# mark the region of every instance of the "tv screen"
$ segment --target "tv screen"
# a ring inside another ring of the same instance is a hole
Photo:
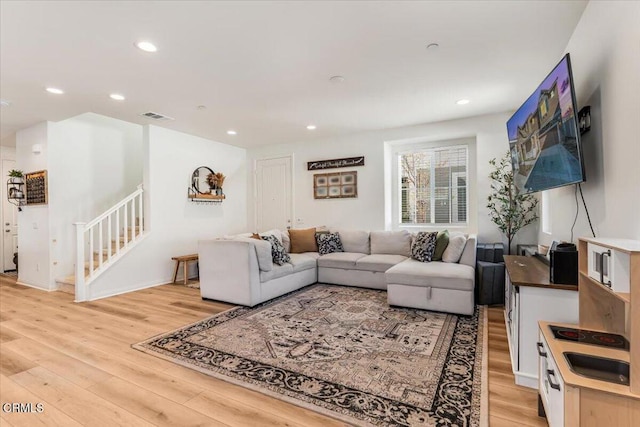
[[[534,192],[582,182],[585,178],[576,108],[576,104],[569,53],[567,54],[550,73],[508,121],[507,126],[515,184],[522,193]]]

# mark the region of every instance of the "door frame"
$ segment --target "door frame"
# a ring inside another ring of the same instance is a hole
[[[5,211],[4,206],[10,207],[10,209],[15,209],[16,219],[17,221],[17,207],[7,202],[7,187],[3,178],[0,182],[2,186],[0,190],[0,197],[3,201],[0,201],[0,219],[2,222],[2,239],[0,239],[0,257],[1,255],[0,264],[1,268],[0,273],[4,273],[5,269],[5,250],[7,250],[5,243],[5,216],[9,213]],[[8,174],[8,169],[15,169],[16,160],[10,156],[0,157],[0,171],[4,177],[7,172]],[[13,165],[5,168],[5,161],[9,162],[13,162]],[[15,271],[15,264],[13,269]],[[5,270],[7,271],[12,271],[12,270]]]
[[[259,232],[258,227],[257,185],[257,168],[258,162],[263,161],[283,159],[289,159],[290,168],[289,172],[291,177],[290,182],[290,206],[291,228],[293,228],[295,215],[295,205],[294,201],[295,193],[295,181],[294,177],[295,169],[295,157],[293,153],[286,155],[265,157],[253,160],[253,169],[252,173],[253,177],[253,212],[254,210],[253,219],[253,230],[251,231]]]

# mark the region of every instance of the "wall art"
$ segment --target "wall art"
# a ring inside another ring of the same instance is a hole
[[[365,166],[365,156],[360,156],[356,157],[347,158],[326,160],[307,162],[307,166],[309,171],[326,169],[350,167]]]
[[[347,198],[353,198],[357,197],[357,171],[352,171],[348,172],[342,172],[322,174],[314,174],[314,199],[320,199]]]

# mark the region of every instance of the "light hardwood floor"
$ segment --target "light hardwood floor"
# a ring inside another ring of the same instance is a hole
[[[198,290],[176,285],[166,285],[88,303],[75,304],[71,295],[60,292],[45,292],[14,284],[16,279],[0,276],[0,402],[44,403],[44,413],[8,413],[0,410],[0,426],[139,426],[339,426],[343,423],[142,353],[130,348],[132,344],[232,307],[221,303],[201,301]],[[501,308],[490,308],[489,313],[489,380],[490,426],[545,426],[547,422],[537,417],[536,392],[513,384]]]

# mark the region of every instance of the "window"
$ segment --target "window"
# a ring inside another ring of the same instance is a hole
[[[421,225],[442,224],[465,225],[467,221],[468,191],[468,155],[466,146],[453,146],[449,147],[425,149],[409,152],[398,153],[399,193],[400,221],[401,225]]]

